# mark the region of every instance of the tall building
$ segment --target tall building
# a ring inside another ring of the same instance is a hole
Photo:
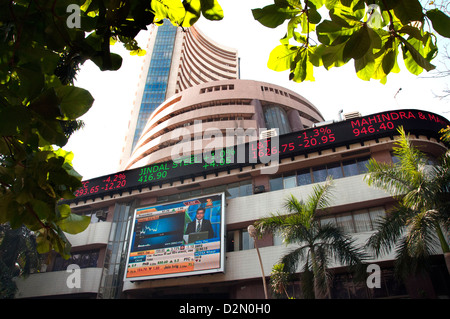
[[[159,27],[153,26],[150,31],[149,41],[146,49],[147,53],[144,59],[137,91],[125,141],[119,167],[123,168],[141,135],[143,129],[153,111],[162,103],[173,95],[195,85],[221,80],[239,78],[239,68],[237,51],[233,49],[220,45],[208,38],[194,27],[186,29],[177,28],[166,20],[163,25]]]

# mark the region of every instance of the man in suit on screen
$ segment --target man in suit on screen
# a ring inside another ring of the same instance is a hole
[[[205,209],[201,207],[197,209],[196,215],[196,219],[188,224],[185,234],[187,235],[189,234],[201,232],[208,232],[208,239],[213,238],[214,238],[214,231],[212,227],[211,222],[208,220],[204,219]]]

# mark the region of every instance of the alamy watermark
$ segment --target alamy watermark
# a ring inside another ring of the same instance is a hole
[[[66,272],[71,274],[67,276],[66,283],[66,284],[69,289],[77,288],[81,288],[81,270],[78,264],[71,264],[67,267]]]
[[[266,131],[265,127],[261,129],[249,128],[245,129],[241,128],[225,128],[225,136],[220,128],[210,127],[203,130],[203,121],[195,120],[191,130],[186,127],[181,127],[172,131],[171,136],[171,141],[179,141],[171,148],[171,158],[174,162],[183,159],[190,158],[194,154],[202,152],[202,158],[194,157],[199,164],[203,161],[209,164],[216,162],[217,163],[224,160],[223,155],[223,150],[232,149],[237,153],[226,158],[226,164],[237,163],[248,163],[252,164],[261,163],[266,165],[260,172],[264,174],[273,174],[278,171],[279,157],[279,138],[278,133],[269,137],[260,138],[260,133]]]
[[[66,12],[70,14],[66,20],[67,27],[72,29],[73,28],[81,28],[81,9],[79,5],[75,4],[71,4],[67,6]]]
[[[366,272],[371,274],[366,278],[366,283],[367,287],[371,289],[376,288],[381,288],[381,269],[379,265],[375,264],[369,264],[367,268]]]

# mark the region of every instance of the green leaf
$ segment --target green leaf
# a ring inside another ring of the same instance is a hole
[[[55,89],[57,95],[60,100],[60,108],[62,113],[67,119],[72,120],[76,119],[86,113],[91,107],[94,101],[94,99],[91,94],[87,90],[80,88],[72,86],[62,86]]]
[[[309,61],[313,66],[318,67],[323,65],[322,56],[325,49],[325,46],[321,44],[322,45],[309,47],[309,56],[308,54]]]
[[[418,75],[422,72],[422,68],[428,71],[435,69],[435,66],[433,65],[427,60],[423,57],[419,51],[423,51],[422,43],[420,40],[413,38],[406,40],[400,37],[400,41],[404,44],[404,58],[405,64],[408,70],[413,74]]]
[[[308,12],[309,22],[312,24],[318,24],[321,20],[322,18],[318,11],[316,7],[313,7],[310,3],[310,7],[308,8]]]
[[[369,36],[368,29],[367,25],[363,25],[360,30],[354,33],[346,43],[343,51],[343,55],[344,61],[351,58],[358,59],[364,56],[371,46],[371,40]]]
[[[449,17],[444,13],[438,9],[433,9],[426,12],[426,16],[431,20],[434,30],[444,37],[450,38],[450,17]]]
[[[61,116],[61,113],[59,105],[59,101],[54,88],[49,88],[51,89],[46,90],[39,95],[35,100],[33,100],[29,106],[29,109],[43,116],[49,117],[54,119]]]
[[[217,0],[201,0],[201,7],[202,13],[205,18],[209,20],[222,20],[224,16],[222,8],[220,5]]]
[[[316,81],[313,75],[313,66],[311,62],[310,62],[308,58],[308,54],[309,54],[307,49],[302,49],[298,54],[296,58],[297,62],[295,68],[291,74],[291,79],[296,82],[302,82],[306,80],[312,81]]]
[[[422,40],[423,37],[422,34],[421,30],[417,28],[410,25],[406,25],[408,26],[403,26],[399,31],[398,29],[398,33],[405,33],[417,39]]]
[[[267,65],[269,69],[276,71],[284,71],[290,69],[296,55],[298,51],[298,47],[287,45],[282,44],[274,48],[271,52],[269,56],[268,64]]]
[[[91,57],[92,62],[93,62],[103,71],[115,71],[119,69],[120,69],[123,60],[121,56],[117,54],[113,53],[110,53],[109,55],[105,57],[102,55],[95,55]]]
[[[88,216],[82,216],[72,213],[70,213],[67,217],[57,222],[57,224],[61,229],[63,231],[70,234],[77,234],[84,231],[89,225],[90,223],[90,217]]]
[[[317,8],[315,9],[319,9],[324,5],[325,1],[326,0],[309,0],[310,3],[315,4],[313,5]]]
[[[70,216],[71,212],[71,209],[69,205],[65,204],[58,205],[58,210],[61,217],[62,218],[64,219]]]
[[[324,67],[328,70],[333,67],[338,67],[342,66],[348,62],[348,59],[344,61],[343,55],[343,51],[345,47],[346,43],[342,43],[340,44],[326,47],[323,52],[322,59]]]
[[[351,35],[355,32],[355,28],[347,28],[335,22],[336,21],[325,20],[316,27],[316,31],[318,39],[320,42],[326,45],[335,45],[340,44],[348,40]],[[360,29],[358,27],[356,30]]]
[[[358,59],[355,59],[354,63],[355,67],[355,70],[358,77],[363,80],[368,81],[372,78],[372,74],[374,73],[374,65],[375,65],[373,53],[372,52],[368,52],[362,57]]]
[[[253,18],[258,21],[263,25],[270,28],[275,28],[284,23],[286,19],[291,19],[301,12],[301,10],[290,7],[285,8],[279,7],[276,5],[269,5],[261,9],[252,9]]]
[[[152,0],[151,3],[151,7],[155,15],[155,19],[168,19],[175,25],[181,25],[184,19],[186,12],[184,7],[180,0]]]
[[[421,3],[417,0],[400,0],[397,5],[393,9],[395,15],[401,22],[404,26],[414,21],[422,21],[424,15],[422,10],[423,10]]]
[[[430,61],[435,58],[438,52],[438,49],[436,43],[436,38],[434,34],[427,32],[423,35],[422,42],[424,44],[423,49],[423,54],[426,60]]]
[[[52,210],[47,203],[44,202],[39,200],[34,199],[33,201],[32,199],[32,207],[34,211],[41,220],[45,220],[46,219],[53,214]]]
[[[191,26],[200,18],[201,14],[201,1],[199,0],[184,0],[183,3],[186,12],[185,16],[183,20],[182,27],[189,27]]]
[[[54,144],[60,146],[64,146],[68,140],[63,131],[59,121],[55,120],[51,120],[40,117],[41,118],[37,118],[35,126],[38,130],[40,135],[46,142],[46,144]]]
[[[390,73],[394,66],[396,61],[396,55],[394,49],[390,48],[389,48],[383,58],[382,62],[382,66],[383,70],[386,75]]]
[[[25,108],[21,106],[11,106],[0,110],[0,135],[4,136],[8,136],[15,135],[23,128],[30,124],[31,120],[31,116],[29,111]]]

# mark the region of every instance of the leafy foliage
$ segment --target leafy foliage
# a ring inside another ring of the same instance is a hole
[[[285,295],[288,299],[290,298],[286,288],[290,281],[290,274],[284,271],[284,264],[275,264],[272,269],[270,280],[270,286],[273,293],[276,297],[281,297]]]
[[[378,0],[374,1],[362,0],[275,0],[274,4],[261,8],[252,10],[254,18],[266,27],[275,28],[287,22],[286,35],[280,40],[281,44],[273,49],[269,57],[268,66],[271,70],[280,71],[290,70],[289,78],[295,82],[314,81],[313,68],[322,66],[327,69],[343,66],[353,60],[356,73],[359,78],[366,81],[374,79],[386,84],[388,73],[399,73],[398,57],[401,52],[406,69],[417,76],[425,70],[430,71],[436,67],[430,63],[437,54],[436,36],[426,29],[430,24],[439,35],[449,38],[450,18],[437,8],[426,11],[418,0]],[[322,15],[327,15],[330,19],[322,19]]]
[[[6,299],[13,298],[17,289],[16,285],[13,279],[18,276],[27,276],[32,272],[37,270],[40,264],[40,260],[36,248],[36,243],[34,235],[27,228],[23,226],[13,229],[7,224],[0,224],[0,299]]]
[[[220,20],[224,14],[216,0],[156,0],[148,1],[128,0],[18,0],[0,2],[0,107],[0,224],[9,222],[13,230],[24,225],[37,234],[37,249],[41,253],[54,249],[67,259],[70,255],[70,244],[63,233],[81,233],[89,224],[89,219],[71,213],[69,206],[61,204],[59,200],[74,198],[74,191],[81,186],[81,177],[72,166],[73,154],[62,150],[71,134],[83,124],[78,119],[92,107],[94,99],[88,91],[73,85],[76,74],[85,61],[90,60],[102,70],[114,71],[121,67],[122,59],[119,55],[110,52],[110,44],[120,41],[132,55],[142,55],[146,52],[140,48],[135,38],[139,32],[154,23],[160,26],[165,18],[179,27],[189,27],[202,15],[211,20]]]

